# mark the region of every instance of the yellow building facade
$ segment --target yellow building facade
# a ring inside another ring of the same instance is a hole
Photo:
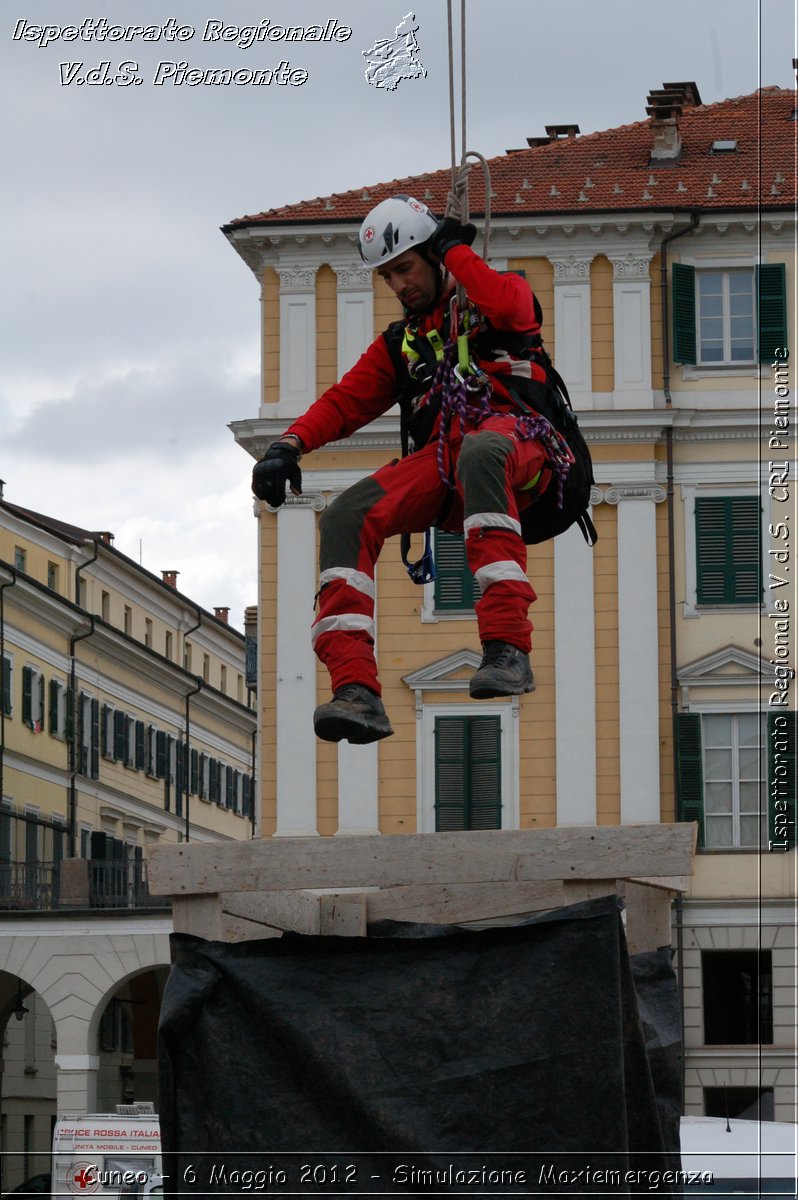
[[[795,216],[787,185],[794,94],[776,89],[706,107],[692,83],[650,94],[650,120],[585,138],[558,139],[491,161],[494,197],[489,261],[497,270],[522,272],[544,308],[543,340],[565,380],[595,462],[591,514],[600,538],[591,550],[575,529],[529,551],[528,576],[539,597],[531,610],[536,692],[520,699],[470,701],[467,682],[481,655],[460,542],[435,533],[438,581],[420,588],[407,579],[397,544],[387,543],[376,574],[376,649],[385,704],[396,735],[368,748],[316,742],[312,709],[329,697],[329,681],[312,656],[308,632],[314,613],[318,516],[341,490],[400,453],[396,409],[349,437],[302,458],[303,493],[274,512],[260,503],[259,654],[260,831],[266,836],[425,832],[456,827],[522,828],[696,820],[701,831],[695,880],[674,916],[674,944],[685,1001],[685,1110],[713,1115],[731,1097],[735,1111],[793,1120],[794,1002],[788,978],[795,961],[795,685],[794,590],[787,572],[795,519],[794,444]],[[228,239],[255,276],[262,304],[262,392],[257,415],[231,425],[238,442],[255,460],[401,311],[388,290],[357,259],[356,232],[368,209],[392,192],[407,192],[443,209],[448,172],[356,190],[240,219],[225,228]],[[454,727],[467,760],[478,730],[484,748],[479,786],[464,766],[462,804],[454,819],[443,792],[444,743]],[[755,156],[759,137],[769,145],[768,168],[783,184],[765,178]]]
[[[0,660],[3,664],[0,715],[0,1028],[5,1036],[0,1083],[2,1192],[48,1170],[53,1118],[63,1112],[114,1111],[114,1104],[157,1100],[156,1041],[161,995],[168,975],[172,921],[167,898],[149,895],[145,852],[158,842],[240,840],[253,836],[256,714],[247,677],[245,636],[228,624],[226,609],[207,612],[177,590],[175,571],[155,576],[115,549],[111,533],[87,531],[0,499]]]

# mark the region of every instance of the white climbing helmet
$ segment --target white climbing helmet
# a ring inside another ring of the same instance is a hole
[[[411,249],[418,249],[429,240],[438,223],[426,205],[410,196],[400,195],[382,201],[365,218],[358,235],[358,247],[363,261],[370,267],[375,268],[392,260]]]

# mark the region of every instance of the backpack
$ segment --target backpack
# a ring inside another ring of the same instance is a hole
[[[553,483],[519,514],[525,544],[537,544],[554,537],[576,523],[589,547],[596,544],[598,535],[588,512],[592,484],[595,484],[591,455],[581,431],[565,385],[545,351],[538,351],[546,371],[546,383],[519,377],[502,378],[502,382],[520,408],[526,412],[533,411],[546,419],[565,440],[574,458],[564,482],[561,507]]]

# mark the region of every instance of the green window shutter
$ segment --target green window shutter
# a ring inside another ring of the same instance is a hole
[[[695,286],[695,268],[674,262],[672,269],[673,358],[675,363],[688,364],[695,364],[697,359]]]
[[[48,686],[48,721],[50,733],[56,736],[60,734],[59,721],[59,705],[61,686],[60,682],[56,679],[50,679]]]
[[[66,698],[66,739],[70,744],[73,743],[75,726],[74,717],[74,692],[72,688],[67,687]]]
[[[22,721],[32,729],[34,725],[32,699],[33,677],[33,672],[32,668],[25,666],[22,672]]]
[[[795,711],[780,713],[770,712],[768,718],[768,835],[775,848],[791,849],[796,847],[796,798],[798,794],[798,771],[796,767],[796,753],[798,716]]]
[[[474,605],[480,594],[466,560],[465,541],[463,535],[436,530],[434,538],[434,553],[436,572],[434,588],[434,606],[437,611],[460,611],[473,609]]]
[[[760,264],[756,273],[758,313],[758,355],[760,363],[769,363],[773,361],[776,349],[787,349],[787,319],[786,274],[784,264]]]
[[[124,762],[126,755],[126,714],[116,709],[113,714],[113,757],[115,761]]]
[[[706,497],[697,499],[695,508],[697,575],[697,603],[702,604],[759,604],[761,600],[761,559],[760,500],[758,496]]]
[[[80,693],[78,697],[77,710],[77,717],[78,769],[81,774],[88,775],[89,771],[89,756],[87,740],[86,717],[86,694]]]
[[[166,736],[165,732],[158,730],[156,733],[156,751],[155,760],[156,768],[155,770],[156,778],[165,779],[167,772],[167,760],[166,756],[167,746]]]
[[[698,846],[704,846],[704,804],[701,719],[699,714],[681,713],[675,716],[675,733],[677,768],[676,786],[677,792],[677,820],[698,823]]]
[[[146,765],[146,728],[143,721],[137,720],[135,724],[135,768],[138,770],[144,770]]]
[[[195,749],[191,749],[190,754],[190,780],[189,785],[191,794],[198,795],[199,783],[199,751]]]
[[[435,789],[435,831],[463,830],[468,828],[468,788],[467,735],[468,717],[441,717],[435,719],[435,762],[436,766]]]
[[[9,717],[12,713],[12,668],[10,659],[3,657],[2,666],[2,700],[4,713]]]
[[[436,717],[435,726],[436,764],[435,799],[436,831],[477,829],[497,829],[501,827],[501,777],[500,718],[496,716],[458,717]]]
[[[92,699],[90,703],[91,734],[90,757],[90,774],[93,779],[99,779],[100,771],[100,702],[96,699]]]

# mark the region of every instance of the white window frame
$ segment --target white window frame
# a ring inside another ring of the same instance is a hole
[[[764,807],[760,814],[764,818],[767,834],[768,808],[768,768],[767,713],[756,703],[736,701],[726,701],[713,704],[702,704],[689,710],[701,718],[701,741],[704,819],[705,823],[705,850],[718,853],[741,850],[751,852],[766,846],[766,841],[752,845],[741,845],[739,834],[740,811],[739,804],[739,746],[736,717],[756,715],[759,719],[761,728],[761,743],[760,750],[763,766]],[[706,773],[706,742],[704,718],[713,715],[729,716],[733,719],[732,746],[733,764],[737,769],[737,775],[732,774],[732,806],[731,810],[733,833],[732,846],[712,846],[706,843],[707,826]]]
[[[416,741],[417,761],[417,831],[422,832],[435,832],[435,720],[439,717],[457,717],[498,716],[500,721],[501,785],[501,829],[516,829],[520,828],[519,733],[519,707],[516,697],[513,701],[482,704],[469,703],[466,707],[463,703],[422,704]]]
[[[722,255],[716,250],[703,255],[699,254],[682,253],[679,260],[683,265],[694,267],[696,274],[696,354],[699,354],[700,334],[698,319],[697,275],[705,271],[728,271],[750,269],[756,274],[757,261],[753,254]],[[754,361],[747,363],[717,364],[683,364],[682,377],[684,381],[693,381],[711,378],[727,379],[734,378],[769,378],[770,366],[758,362],[755,357]],[[756,287],[755,283],[754,314],[754,354],[757,355],[758,334],[756,324]],[[740,392],[738,404],[747,406],[751,398]],[[759,262],[766,263],[769,257],[763,254]],[[732,406],[738,401],[732,400]]]
[[[696,269],[695,278],[696,352],[698,361],[695,365],[703,371],[708,368],[721,369],[751,368],[758,365],[757,356],[758,339],[757,335],[756,270],[752,264],[750,267],[737,267],[729,266],[709,268],[705,266]],[[752,356],[746,359],[734,360],[731,356],[731,345],[730,276],[732,272],[750,274],[752,307],[751,322]],[[702,337],[701,280],[711,276],[721,277],[722,360],[703,361],[701,357]]]

